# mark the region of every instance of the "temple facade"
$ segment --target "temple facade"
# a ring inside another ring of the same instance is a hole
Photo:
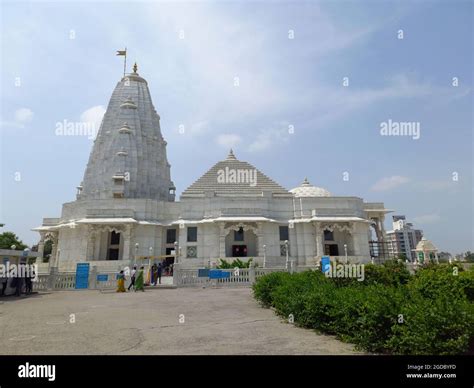
[[[172,181],[166,150],[166,142],[161,133],[160,118],[153,105],[146,80],[139,75],[135,67],[134,72],[121,79],[114,90],[93,146],[82,183],[77,187],[77,200],[63,204],[60,218],[44,218],[42,225],[34,229],[40,233],[39,252],[41,256],[47,239],[54,243],[49,265],[63,269],[73,269],[78,262],[89,262],[99,267],[127,266],[146,257],[180,263],[180,267],[200,267],[212,265],[222,259],[240,258],[246,260],[251,258],[260,266],[315,266],[324,255],[356,263],[368,262],[376,254],[371,247],[370,240],[384,241],[385,235],[383,224],[387,210],[382,203],[368,203],[357,197],[339,197],[322,188],[314,186],[306,179],[297,187],[288,191],[248,162],[239,160],[232,151],[182,192],[179,201],[174,200],[176,189]]]

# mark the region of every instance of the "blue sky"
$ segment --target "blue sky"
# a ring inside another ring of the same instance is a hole
[[[233,147],[238,158],[250,162],[288,189],[298,186],[306,175],[312,184],[326,188],[335,195],[356,195],[368,201],[381,201],[396,214],[404,214],[440,249],[456,253],[473,249],[473,93],[473,3],[454,1],[377,2],[328,1],[318,2],[71,2],[3,2],[1,24],[1,206],[0,221],[29,244],[36,243],[39,235],[29,229],[41,224],[42,217],[60,216],[61,204],[75,199],[75,188],[82,179],[93,141],[86,136],[56,136],[56,122],[99,121],[123,69],[122,57],[115,56],[115,50],[128,47],[129,72],[133,61],[138,61],[139,73],[147,79],[168,147],[171,172],[179,194]],[[420,123],[420,140],[407,136],[380,136],[380,124],[388,121]],[[343,86],[343,77],[349,77],[349,86]],[[349,180],[343,180],[343,172],[349,172]],[[453,76],[458,78],[458,86],[453,86]],[[390,216],[385,227],[391,228]]]

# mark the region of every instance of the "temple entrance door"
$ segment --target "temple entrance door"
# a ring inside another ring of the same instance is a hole
[[[334,256],[339,256],[338,245],[336,244],[325,244],[325,255]]]
[[[165,276],[171,276],[172,272],[172,265],[174,264],[175,260],[174,256],[170,255],[174,255],[174,248],[166,248],[166,256],[170,256],[172,257],[166,257],[163,262],[164,267],[162,275]]]
[[[247,245],[232,245],[232,257],[247,257]]]
[[[108,245],[107,247],[106,256],[106,260],[119,260],[121,259],[120,248],[121,244],[123,244],[121,240],[121,233],[113,231],[112,231],[108,233],[107,240]]]

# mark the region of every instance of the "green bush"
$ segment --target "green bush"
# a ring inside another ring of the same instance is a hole
[[[245,268],[249,268],[253,260],[252,258],[245,262],[237,258],[230,262],[224,259],[219,259],[220,263],[217,267],[219,269],[229,269],[240,268],[244,269]]]
[[[472,296],[474,289],[474,274],[469,271],[465,272],[462,268],[452,264],[431,264],[426,267],[424,267],[417,271],[410,281],[408,286],[414,291],[420,293],[423,297],[432,299],[444,296],[448,296],[452,299],[462,299],[470,297],[472,301]]]
[[[391,260],[383,263],[382,265],[368,264],[365,265],[365,284],[379,284],[389,286],[397,286],[402,285],[408,283],[411,276],[406,266],[402,261],[395,260]]]
[[[474,292],[474,271],[460,271],[458,275],[453,275],[453,266],[441,265],[431,265],[418,271],[415,276],[407,275],[407,271],[395,261],[383,266],[366,265],[365,282],[339,282],[335,279],[327,278],[320,272],[309,271],[291,275],[287,273],[274,273],[261,277],[253,286],[254,296],[265,306],[275,308],[276,312],[287,320],[291,313],[297,325],[335,335],[342,340],[354,343],[357,347],[371,352],[405,354],[459,354],[467,351],[474,338],[474,306],[471,302]]]
[[[328,281],[322,273],[318,271],[307,271],[302,273],[291,275],[285,279],[282,284],[277,287],[272,291],[273,305],[277,313],[287,319],[290,314],[293,315],[295,322],[299,325],[306,327],[313,327],[311,319],[308,314],[307,302],[308,298],[321,297],[317,300],[322,307],[336,287]]]
[[[388,352],[387,340],[391,335],[393,326],[396,325],[398,316],[400,310],[399,306],[406,297],[406,292],[402,288],[396,287],[388,287],[381,285],[370,285],[366,287],[351,287],[337,290],[336,297],[336,301],[332,315],[333,318],[336,322],[336,334],[342,339],[356,344],[359,349],[364,349],[368,351],[383,353]]]
[[[474,273],[473,269],[468,271],[460,272],[459,275],[459,281],[461,285],[461,288],[469,301],[472,302],[474,301]]]
[[[401,307],[400,313],[403,318],[403,322],[394,326],[388,344],[389,349],[395,354],[414,355],[445,355],[460,354],[466,352],[473,337],[474,319],[473,305],[465,300],[452,298],[448,295],[439,294],[436,298],[427,298],[418,293],[414,293]]]
[[[261,277],[257,280],[252,287],[254,296],[264,307],[273,307],[273,301],[272,292],[278,287],[283,284],[285,278],[289,278],[290,274],[283,272],[274,272]]]

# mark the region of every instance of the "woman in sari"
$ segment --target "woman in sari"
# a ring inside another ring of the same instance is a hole
[[[117,276],[117,288],[116,292],[126,292],[125,287],[125,277],[123,269]]]
[[[144,268],[145,267],[141,266],[136,277],[135,284],[135,291],[139,290],[144,291]]]

